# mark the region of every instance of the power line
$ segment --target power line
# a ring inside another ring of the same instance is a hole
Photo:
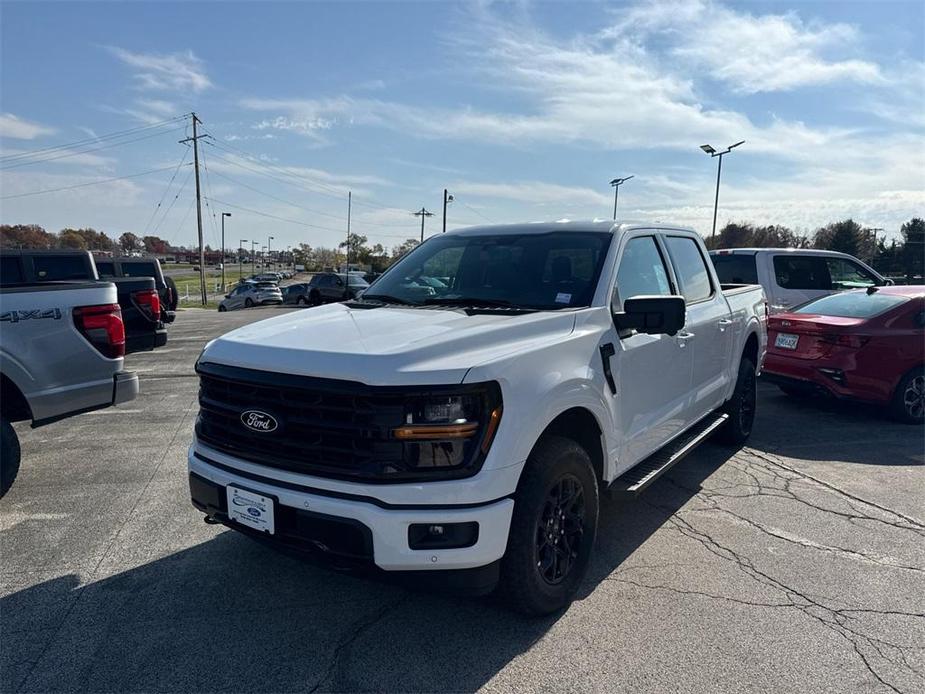
[[[91,153],[157,137],[184,129],[183,127],[179,127],[159,131],[154,133],[131,139],[112,143],[99,147],[80,150],[68,151],[57,155],[23,161],[18,161],[6,166],[0,167],[0,170],[7,170],[30,165],[48,162],[79,155]]]
[[[155,123],[93,137],[65,144],[57,145],[30,151],[0,156],[0,162],[12,161],[62,149],[68,149],[89,144],[92,144],[159,127],[186,118],[187,114],[178,116]]]
[[[170,213],[173,207],[185,189],[193,175],[193,170],[192,167],[169,205],[152,231],[152,235],[157,235],[162,225]]]
[[[51,189],[46,189],[18,194],[2,196],[0,200],[19,198],[37,195],[64,191],[79,188],[139,177],[172,169],[175,167],[171,166],[163,167],[133,174],[124,176],[109,178],[91,182]]]
[[[151,216],[145,226],[142,237],[146,235],[148,230],[158,213],[164,200],[186,159],[189,153],[189,148],[183,153],[183,154],[161,197],[154,209]]]
[[[493,220],[490,219],[476,209],[470,206],[463,201],[457,199],[455,200],[465,207],[479,216],[479,217],[488,222],[494,224]]]

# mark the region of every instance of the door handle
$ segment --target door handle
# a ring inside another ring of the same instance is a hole
[[[718,320],[718,324],[720,332],[724,332],[727,327],[735,322],[734,320],[725,318]]]
[[[612,395],[616,395],[616,386],[611,367],[610,359],[615,353],[615,346],[611,343],[607,343],[600,346],[599,350],[602,361],[603,370],[607,383]]]
[[[680,348],[685,348],[687,341],[695,337],[696,336],[692,333],[684,331],[677,334],[678,342]]]

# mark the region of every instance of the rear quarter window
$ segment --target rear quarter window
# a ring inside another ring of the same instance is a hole
[[[759,284],[758,280],[756,256],[752,254],[712,254],[711,259],[721,284]]]

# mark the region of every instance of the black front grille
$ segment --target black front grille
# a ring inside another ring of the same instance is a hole
[[[416,459],[404,448],[410,444],[392,438],[392,429],[402,425],[410,400],[442,391],[458,392],[459,388],[428,387],[425,392],[393,387],[373,387],[354,382],[296,376],[203,363],[196,366],[200,376],[200,414],[196,424],[197,437],[204,444],[240,458],[268,466],[316,476],[353,480],[388,482],[420,477],[422,471],[405,461]],[[242,424],[242,414],[250,410],[268,414],[278,423],[274,431],[253,431]],[[475,439],[471,445],[475,451],[478,443]]]

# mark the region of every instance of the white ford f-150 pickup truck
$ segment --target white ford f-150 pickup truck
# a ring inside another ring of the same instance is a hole
[[[200,411],[188,457],[192,502],[212,522],[221,523],[278,547],[299,550],[451,588],[487,592],[499,584],[515,608],[534,615],[555,611],[571,601],[587,568],[598,528],[599,497],[602,493],[637,494],[713,431],[740,446],[751,432],[756,406],[756,376],[765,352],[767,306],[759,286],[721,287],[701,238],[690,230],[661,225],[633,225],[594,221],[474,227],[434,236],[398,261],[357,300],[290,313],[234,330],[208,344],[199,358]]]
[[[111,282],[91,281],[25,283],[16,281],[14,274],[17,268],[7,257],[0,257],[0,353],[0,496],[4,495],[13,483],[20,468],[20,447],[12,422],[29,421],[36,427],[84,412],[132,400],[138,394],[138,376],[124,370],[125,332],[115,286]]]

